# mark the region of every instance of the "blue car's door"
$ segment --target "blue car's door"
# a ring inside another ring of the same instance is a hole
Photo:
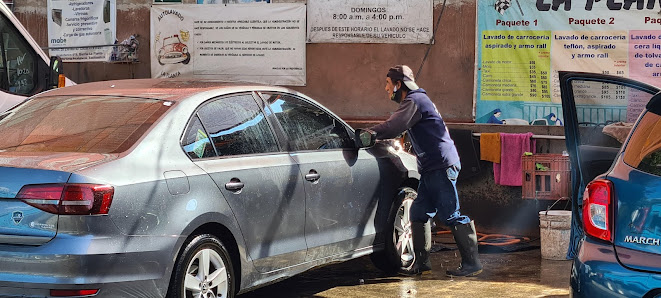
[[[582,232],[582,225],[581,216],[583,192],[587,183],[610,169],[631,129],[648,102],[659,91],[656,87],[630,79],[610,75],[570,72],[559,72],[561,96],[564,117],[566,144],[569,153],[572,172],[572,200],[573,204],[572,239],[568,256],[573,257],[576,251],[578,240]]]
[[[614,231],[612,237],[616,253],[622,264],[630,268],[648,271],[661,272],[661,94],[656,94],[651,100],[634,127],[613,169],[608,176],[608,180],[612,182],[613,188],[612,192],[615,208],[613,216],[614,224]]]

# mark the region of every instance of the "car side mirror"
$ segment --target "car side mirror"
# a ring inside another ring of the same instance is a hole
[[[374,145],[376,141],[376,133],[368,129],[356,129],[355,132],[355,138],[356,144],[358,148],[363,148],[370,147],[374,146]]]
[[[65,77],[63,73],[63,67],[61,57],[57,56],[50,57],[49,69],[47,79],[47,89],[51,89],[63,87],[65,86]]]

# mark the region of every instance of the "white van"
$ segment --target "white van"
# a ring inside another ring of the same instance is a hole
[[[58,78],[51,70],[55,67],[61,71],[61,61],[49,58],[46,54],[38,45],[6,5],[0,0],[0,9],[1,13],[0,20],[0,112],[7,110],[30,96],[57,86]],[[74,83],[67,79],[65,85],[73,85]]]

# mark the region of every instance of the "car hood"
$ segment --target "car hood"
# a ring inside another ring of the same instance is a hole
[[[73,172],[95,165],[107,162],[118,158],[119,154],[83,153],[61,152],[0,152],[0,166],[8,167],[25,168],[51,170],[58,171]]]

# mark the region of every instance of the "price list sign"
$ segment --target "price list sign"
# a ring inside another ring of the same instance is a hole
[[[614,1],[562,1],[540,0],[532,1],[501,0],[497,1],[479,1],[477,9],[478,17],[476,43],[476,123],[487,123],[495,111],[501,111],[501,119],[517,119],[516,123],[529,123],[545,118],[550,124],[553,116],[562,119],[558,71],[575,71],[601,73],[631,78],[655,85],[661,85],[661,40],[661,17],[656,13],[661,7],[661,2],[642,6],[633,1],[618,4]],[[598,119],[604,119],[633,121],[648,99],[641,98],[634,90],[607,84],[599,87],[599,95],[578,85],[573,89],[578,92],[577,104],[584,106],[586,113],[600,113]],[[589,93],[580,94],[582,90]]]
[[[578,115],[578,121],[594,125],[601,124],[605,124],[622,121],[627,122],[634,122],[640,114],[651,97],[649,93],[621,85],[599,82],[575,80],[571,82]]]
[[[549,53],[550,45],[550,32],[539,31],[531,32],[485,31],[483,37],[481,77],[482,88],[480,88],[481,96],[496,101],[543,101],[549,99],[549,79],[550,57]]]

